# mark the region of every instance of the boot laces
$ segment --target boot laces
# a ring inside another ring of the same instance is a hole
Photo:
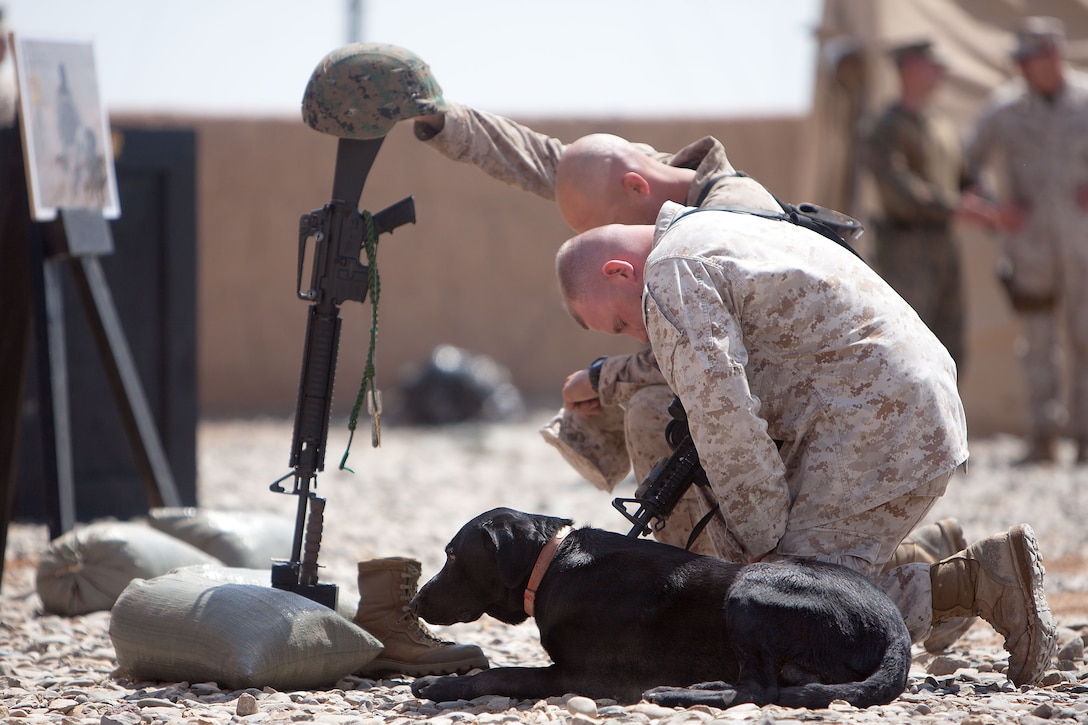
[[[417,591],[416,583],[421,572],[410,565],[400,574],[405,581],[399,585],[403,593],[401,598],[404,603],[401,608],[403,614],[398,618],[398,622],[406,624],[428,640],[440,645],[452,644],[434,634],[409,608],[409,604]]]

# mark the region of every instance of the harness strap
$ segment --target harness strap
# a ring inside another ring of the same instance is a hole
[[[678,215],[673,223],[690,214],[705,211],[720,211],[752,215],[768,219],[788,222],[814,231],[842,246],[860,259],[864,259],[860,255],[836,229],[844,229],[850,231],[852,237],[860,236],[863,230],[860,224],[852,218],[838,212],[809,204],[798,206],[779,202],[785,211],[781,212],[738,206],[722,206],[691,208]]]

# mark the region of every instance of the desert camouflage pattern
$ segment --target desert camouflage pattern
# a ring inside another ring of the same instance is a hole
[[[632,468],[626,450],[626,438],[624,428],[624,410],[617,406],[602,407],[600,414],[589,416],[561,409],[540,431],[545,442],[557,449],[566,461],[583,477],[600,490],[611,493],[617,484],[625,478]]]
[[[1066,89],[1051,101],[1029,91],[1020,78],[996,90],[970,136],[966,150],[966,163],[971,178],[981,178],[984,170],[997,168],[998,195],[1022,202],[1030,212],[1024,230],[1001,238],[1004,261],[1008,266],[1011,302],[1020,314],[1027,345],[1023,353],[1033,434],[1040,436],[1055,434],[1066,414],[1058,398],[1056,381],[1060,379],[1055,348],[1061,331],[1067,336],[1068,369],[1080,372],[1071,376],[1070,432],[1082,443],[1088,443],[1088,377],[1082,373],[1088,366],[1088,298],[1088,211],[1077,203],[1077,189],[1088,184],[1088,75],[1066,68]]]
[[[788,223],[721,211],[685,212],[678,204],[666,203],[659,218],[654,248],[647,263],[644,308],[647,330],[663,375],[685,405],[692,436],[733,535],[750,558],[773,552],[789,532],[817,527],[870,511],[954,470],[967,459],[966,420],[957,388],[955,367],[947,351],[903,299],[859,259],[819,235]],[[871,564],[882,564],[873,550]]]
[[[630,457],[637,479],[641,481],[664,450],[664,429],[656,430],[657,421],[668,420],[667,407],[673,396],[666,386],[650,349],[638,353],[608,357],[601,369],[599,389],[602,405],[626,407],[632,396],[646,386],[659,386],[661,390],[650,395],[664,404],[646,420],[626,422],[624,416],[606,416],[587,421],[579,414],[561,410],[541,433],[549,443],[564,451],[564,458],[577,460],[575,468],[594,484],[612,490],[617,456]],[[447,103],[444,129],[424,142],[452,160],[473,164],[491,177],[551,201],[555,199],[555,172],[567,144],[506,118],[451,101]],[[730,162],[721,143],[708,136],[672,154],[660,152],[646,144],[635,144],[642,152],[662,162],[697,171],[686,201],[691,205],[732,205],[776,211],[782,210],[772,195],[752,178],[739,174]],[[626,450],[615,448],[622,442]]]
[[[962,367],[965,357],[964,329],[965,305],[960,274],[960,259],[951,225],[958,203],[963,167],[959,135],[949,120],[931,113],[914,113],[894,102],[881,114],[865,137],[864,156],[880,197],[882,216],[874,225],[876,266],[884,279],[911,304],[921,318],[947,347],[957,365]]]
[[[314,70],[306,87],[302,103],[302,119],[315,130],[342,138],[375,139],[384,137],[398,121],[442,112],[445,108],[441,88],[431,73],[428,65],[410,51],[393,45],[377,43],[356,43],[341,47],[327,54]]]

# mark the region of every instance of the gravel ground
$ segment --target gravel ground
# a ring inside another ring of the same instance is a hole
[[[11,527],[0,604],[0,720],[19,723],[200,723],[251,722],[404,723],[426,719],[442,723],[567,722],[589,723],[612,719],[623,723],[798,722],[956,723],[960,725],[1013,722],[1088,723],[1088,671],[1082,647],[1088,636],[1088,540],[1083,531],[1088,512],[1088,466],[1073,467],[1071,447],[1062,448],[1063,463],[1048,466],[1012,467],[1022,448],[1017,438],[1001,437],[973,442],[970,472],[958,475],[930,518],[959,517],[969,540],[1027,521],[1036,530],[1047,569],[1046,587],[1065,648],[1041,687],[1017,689],[1002,676],[1006,659],[999,636],[985,623],[976,624],[954,648],[936,659],[918,648],[908,692],[889,705],[860,710],[843,703],[817,711],[743,705],[728,709],[667,710],[646,704],[626,707],[574,697],[519,702],[499,697],[438,705],[412,697],[405,680],[374,681],[350,677],[327,690],[283,693],[270,690],[227,691],[209,683],[158,683],[133,681],[116,671],[106,612],[74,617],[45,615],[34,589],[35,563],[48,543],[44,526],[17,523]],[[355,562],[385,556],[414,556],[422,561],[424,579],[441,567],[444,545],[464,522],[494,505],[574,518],[577,522],[626,533],[626,522],[610,506],[611,497],[581,480],[535,432],[551,414],[541,410],[514,424],[471,424],[433,429],[386,426],[381,449],[371,449],[365,431],[354,443],[349,464],[356,474],[334,470],[346,443],[345,425],[333,424],[328,449],[329,469],[318,477],[318,493],[327,499],[321,580],[340,585],[340,598],[356,599]],[[290,420],[205,421],[199,428],[199,501],[204,508],[271,511],[293,518],[295,498],[269,492],[268,485],[286,472],[292,426]],[[547,664],[532,622],[513,627],[485,618],[475,623],[433,628],[444,637],[481,646],[495,666]],[[625,494],[634,489],[630,479],[616,490]]]

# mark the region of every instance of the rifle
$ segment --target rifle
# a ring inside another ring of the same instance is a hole
[[[336,585],[318,583],[317,559],[323,525],[324,500],[311,491],[311,485],[316,485],[316,473],[323,470],[341,325],[338,306],[346,301],[364,302],[369,288],[369,267],[359,260],[368,235],[378,236],[408,223],[415,223],[414,198],[408,197],[371,216],[370,225],[354,204],[341,201],[334,183],[334,199],[322,208],[301,216],[299,224],[299,245],[296,293],[300,299],[311,301],[306,332],[290,460],[293,471],[273,483],[270,490],[299,496],[291,560],[273,565],[272,580],[273,587],[294,591],[335,609]],[[307,246],[313,239],[313,262],[310,286],[304,291],[301,287]],[[351,166],[355,149],[344,150],[346,165],[338,150],[337,167]],[[293,484],[290,490],[283,489],[281,482],[293,476]],[[353,140],[341,139],[341,145]]]
[[[383,139],[339,139],[331,203],[300,217],[296,293],[299,299],[310,301],[290,459],[292,471],[271,484],[270,491],[298,496],[294,537],[290,560],[272,565],[272,586],[293,591],[332,608],[336,606],[337,586],[318,582],[317,561],[323,527],[324,501],[311,488],[316,485],[316,474],[323,470],[341,325],[338,306],[347,301],[363,302],[368,294],[370,267],[359,260],[366,242],[407,223],[415,223],[414,199],[410,196],[369,217],[357,211],[362,188]],[[313,264],[309,288],[301,289],[308,241],[313,240]],[[286,490],[280,483],[293,477],[292,489]]]
[[[373,281],[375,302],[378,294],[375,262],[378,236],[415,221],[414,199],[410,196],[373,215],[357,211],[363,187],[385,136],[398,121],[445,111],[440,88],[424,62],[409,51],[388,44],[356,43],[329,52],[316,67],[303,94],[302,113],[304,121],[315,130],[338,138],[331,203],[300,217],[296,295],[311,303],[306,331],[290,462],[293,470],[270,485],[270,490],[299,497],[291,559],[272,565],[272,586],[298,593],[334,609],[336,604],[337,586],[318,583],[317,560],[323,525],[324,500],[312,491],[318,472],[323,470],[341,323],[339,305],[347,301],[364,302]],[[380,442],[380,400],[372,384],[373,367],[369,359],[364,381],[371,393],[375,448]],[[309,288],[301,289],[308,241],[313,240],[313,266]],[[280,484],[290,477],[294,481],[289,491]],[[365,244],[369,265],[359,260]],[[373,354],[375,332],[372,328],[371,350]]]
[[[674,398],[668,409],[673,419],[666,426],[665,437],[673,450],[670,456],[661,458],[638,487],[633,498],[614,498],[612,504],[633,526],[626,536],[633,537],[647,535],[663,527],[668,516],[691,485],[710,486],[705,473],[699,461],[697,452],[689,431],[685,412],[679,398]],[[709,519],[709,514],[691,534],[688,544],[689,548]],[[634,514],[627,509],[627,504],[638,504]]]

